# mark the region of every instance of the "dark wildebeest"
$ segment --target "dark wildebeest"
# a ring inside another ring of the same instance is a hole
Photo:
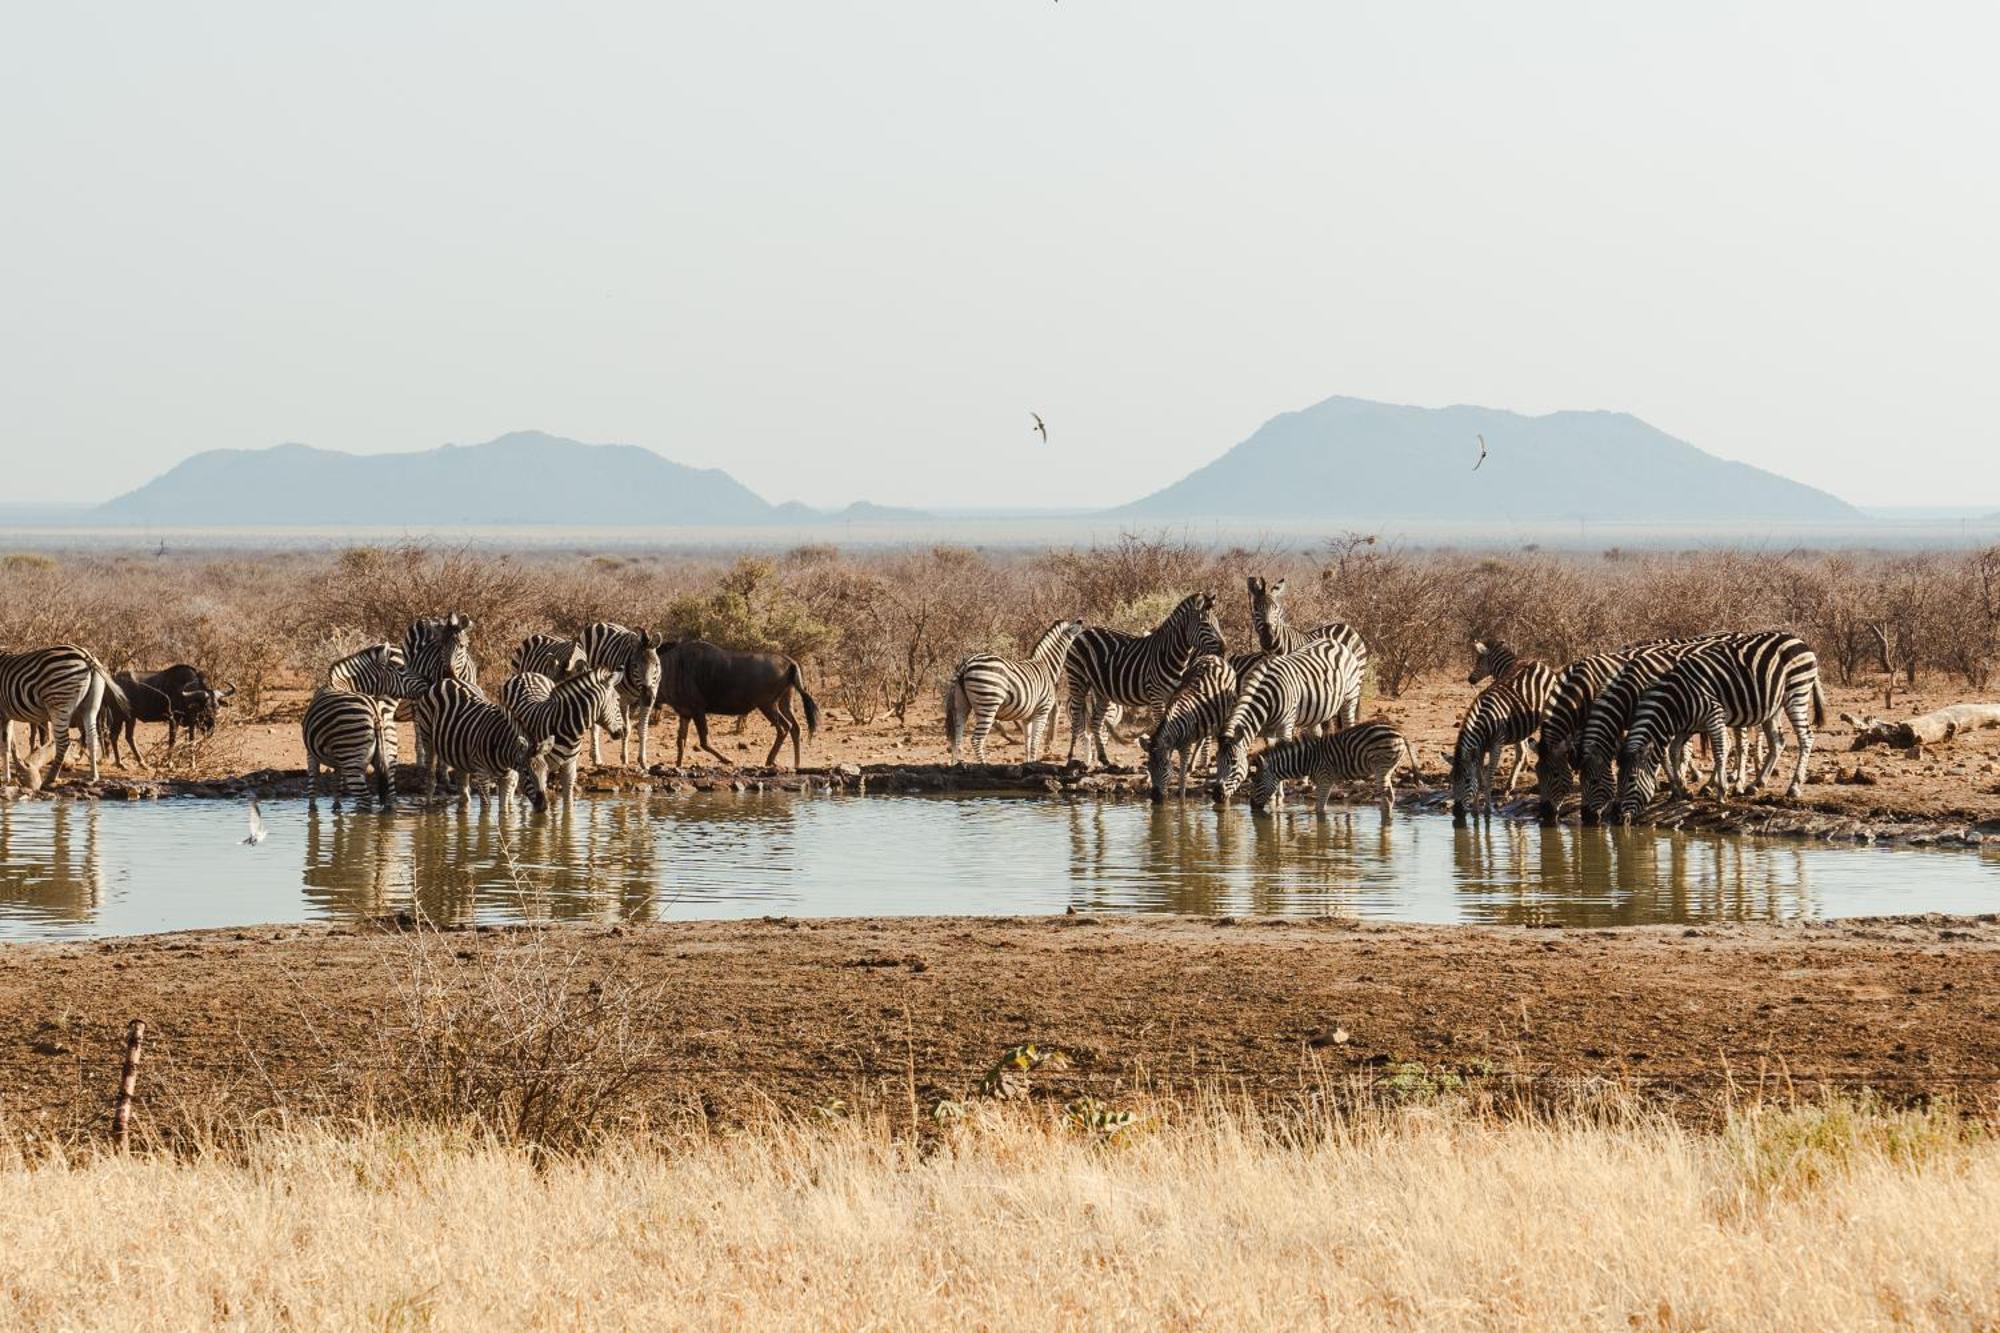
[[[782,654],[729,651],[699,638],[672,642],[660,648],[661,681],[657,699],[679,715],[676,767],[683,763],[689,722],[695,725],[699,747],[725,763],[731,762],[709,745],[707,715],[743,716],[758,710],[777,728],[774,740],[765,765],[774,765],[787,735],[793,743],[795,770],[802,762],[801,725],[790,709],[790,692],[796,689],[803,707],[805,735],[816,735],[820,709],[805,687],[797,662]]]
[[[142,763],[136,743],[137,722],[166,723],[170,758],[184,728],[191,749],[198,734],[212,734],[218,719],[216,714],[234,688],[212,689],[198,669],[188,664],[177,664],[162,671],[140,674],[121,672],[112,677],[123,693],[123,706],[107,692],[99,721],[113,762],[120,760],[119,742],[121,735],[135,765]]]

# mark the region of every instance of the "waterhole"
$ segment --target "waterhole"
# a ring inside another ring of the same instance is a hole
[[[1722,834],[1540,827],[1503,821],[1457,830],[1443,816],[1338,808],[1317,819],[1301,806],[1274,817],[1136,802],[715,794],[581,797],[571,811],[502,819],[478,806],[335,813],[300,801],[265,802],[266,840],[245,846],[247,804],[186,799],[125,803],[25,801],[0,808],[0,939],[25,940],[284,922],[354,920],[417,908],[442,923],[507,923],[531,920],[642,921],[773,915],[1047,914],[1065,911],[1342,915],[1381,921],[1589,926],[2000,910],[2000,858],[1975,852],[1841,847]]]

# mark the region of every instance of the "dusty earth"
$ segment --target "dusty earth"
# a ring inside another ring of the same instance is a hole
[[[907,1111],[970,1095],[1004,1049],[1028,1041],[1068,1051],[1075,1067],[1046,1077],[1045,1093],[1090,1092],[1115,1103],[1216,1088],[1271,1106],[1367,1092],[1420,1095],[1449,1086],[1509,1099],[1622,1088],[1691,1117],[1711,1116],[1727,1099],[1866,1085],[1896,1100],[1947,1094],[1988,1113],[2000,1088],[2000,918],[1905,918],[1809,925],[1583,931],[1369,926],[1343,921],[1064,918],[794,921],[412,932],[405,923],[209,932],[0,949],[0,1125],[29,1139],[100,1131],[128,1019],[149,1023],[141,1112],[155,1125],[217,1123],[281,1108],[350,1114],[395,1080],[412,1050],[411,997],[446,994],[496,976],[560,976],[568,991],[632,997],[627,1015],[656,1040],[634,1095],[725,1121],[773,1107],[804,1112],[832,1103]]]
[[[1971,733],[1919,755],[1878,747],[1853,753],[1854,728],[1838,719],[1841,713],[1904,717],[1967,699],[1963,692],[1943,683],[1897,695],[1894,709],[1883,708],[1879,687],[1830,687],[1828,724],[1818,734],[1805,798],[1794,806],[1779,799],[1789,757],[1769,790],[1748,807],[1776,819],[1751,825],[1766,831],[1836,834],[1841,822],[2000,831],[2000,728]],[[216,781],[251,774],[258,785],[301,772],[303,757],[296,725],[308,693],[292,690],[273,693],[255,717],[233,716],[191,763],[165,764],[161,729],[146,727],[148,757],[158,770],[111,764],[105,771],[114,789],[130,780],[157,777]],[[903,770],[943,764],[948,755],[937,701],[924,700],[903,724],[885,714],[863,724],[829,707],[818,735],[805,746],[806,768],[825,772],[843,767]],[[1477,691],[1462,680],[1439,675],[1398,697],[1374,699],[1368,709],[1403,729],[1415,746],[1428,784],[1442,784],[1459,715]],[[691,750],[686,769],[674,768],[675,717],[662,710],[651,731],[649,756],[656,778],[689,779],[702,784],[774,775],[760,767],[771,743],[771,728],[758,716],[738,735],[733,718],[712,721],[711,741],[738,766],[729,769]],[[1143,784],[1143,756],[1134,743],[1113,746],[1113,763],[1128,772],[1105,788],[1130,790]],[[1017,727],[1010,739],[989,742],[988,760],[1017,765],[1022,753]],[[635,743],[633,770],[617,771],[615,743],[595,781],[600,786],[637,779]],[[1059,762],[1068,754],[1068,726],[1063,720],[1053,752],[1043,756]],[[408,722],[403,723],[402,755],[413,754]],[[1824,818],[1788,821],[1783,817],[1796,810]],[[1523,774],[1521,794],[1532,790],[1532,766]],[[1139,735],[1143,722],[1126,726],[1127,735]],[[791,763],[788,746],[780,767]]]

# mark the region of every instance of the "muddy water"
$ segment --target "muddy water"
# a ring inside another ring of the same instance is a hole
[[[245,847],[245,805],[188,799],[124,804],[27,801],[0,807],[0,939],[22,940],[308,920],[350,920],[419,907],[439,921],[659,920],[756,915],[1034,914],[1078,910],[1349,915],[1386,921],[1595,925],[2000,910],[2000,857],[1976,852],[1866,849],[1716,835],[1495,824],[1457,831],[1440,816],[1339,809],[1320,820],[1297,808],[1276,819],[1128,802],[717,794],[580,799],[573,811],[532,818],[453,808],[334,812],[298,801],[266,803],[267,839]]]

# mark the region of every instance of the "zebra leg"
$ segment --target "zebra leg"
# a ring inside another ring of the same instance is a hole
[[[1074,762],[1077,744],[1090,708],[1089,690],[1079,691],[1073,689],[1070,694],[1069,705],[1071,736],[1066,762]]]
[[[1110,763],[1104,735],[1105,719],[1111,702],[1108,696],[1101,698],[1093,694],[1090,707],[1089,745],[1092,753],[1087,756],[1087,762],[1093,766],[1106,767]]]
[[[1809,759],[1814,740],[1811,719],[1811,701],[1802,700],[1794,704],[1790,718],[1798,745],[1799,753],[1793,777],[1786,793],[1787,799],[1797,799],[1805,783]],[[1775,747],[1774,743],[1773,767],[1776,762]]]
[[[1765,738],[1767,752],[1755,783],[1755,788],[1761,788],[1775,771],[1781,760],[1784,741],[1778,718],[1774,716],[1765,723],[1763,734]]]
[[[69,726],[67,720],[58,721],[52,718],[50,724],[53,736],[54,753],[43,781],[43,787],[52,787],[59,778],[62,770],[69,742]]]
[[[0,720],[0,751],[4,751],[4,756],[0,756],[0,785],[12,786],[14,720],[10,715]]]
[[[999,712],[997,704],[990,705],[982,703],[974,706],[972,721],[968,739],[974,762],[984,765],[987,761],[985,748],[987,739]],[[1030,720],[1027,744],[1032,750],[1033,724]]]
[[[594,722],[590,728],[590,743],[591,763],[594,768],[602,765],[601,753],[600,730]],[[686,724],[683,720],[682,729],[683,737],[685,734]]]
[[[1528,749],[1526,742],[1517,742],[1514,747],[1515,755],[1507,789],[1507,793],[1511,795],[1516,788],[1519,779],[1527,761]]]
[[[1717,723],[1707,733],[1709,746],[1715,751],[1714,769],[1709,783],[1718,802],[1726,802],[1729,794],[1729,786],[1727,778],[1729,751],[1729,729]]]
[[[642,770],[649,768],[648,744],[652,717],[656,701],[654,696],[649,694],[641,697],[637,723],[639,764]],[[632,728],[628,718],[628,734]]]
[[[1333,785],[1330,779],[1324,781],[1314,778],[1314,794],[1313,813],[1317,816],[1324,816]]]

